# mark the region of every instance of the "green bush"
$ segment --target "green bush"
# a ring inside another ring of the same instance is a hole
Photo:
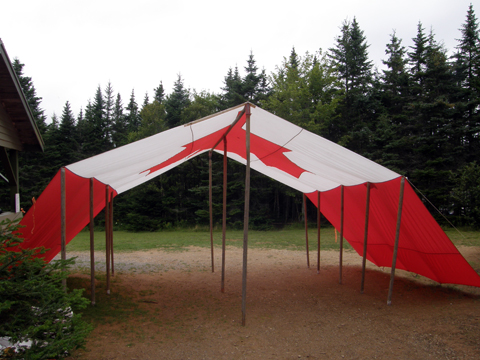
[[[31,343],[30,347],[26,348],[9,349],[9,358],[28,359],[48,359],[64,357],[72,350],[84,344],[85,338],[91,329],[90,325],[82,321],[76,311],[87,306],[88,300],[82,297],[82,290],[65,291],[62,285],[62,280],[68,276],[67,268],[74,263],[74,259],[54,261],[47,264],[40,256],[46,251],[42,248],[28,249],[21,249],[17,246],[24,240],[16,236],[19,223],[8,221],[0,222],[0,337],[7,337],[11,343],[26,342]]]

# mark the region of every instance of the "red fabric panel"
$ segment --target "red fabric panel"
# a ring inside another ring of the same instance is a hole
[[[25,239],[22,245],[23,248],[44,247],[49,250],[44,254],[44,259],[48,262],[52,260],[61,250],[61,187],[60,170],[55,176],[33,206],[29,210],[20,223],[20,224],[26,227],[20,229],[21,237]],[[65,169],[66,195],[66,243],[70,242],[89,222],[90,218],[90,207],[89,203],[90,195],[90,179],[82,178]],[[105,184],[94,179],[94,215],[97,215],[105,206]],[[110,190],[114,197],[117,195],[115,191]]]
[[[401,223],[398,253],[396,267],[405,270],[422,275],[441,283],[461,284],[480,287],[480,277],[459,252],[425,207],[407,181],[405,187]],[[395,237],[401,177],[384,183],[371,184],[369,225],[367,253],[368,260],[381,267],[391,267]],[[344,237],[349,242],[359,255],[363,255],[363,244],[366,202],[366,184],[349,187],[344,187]],[[339,187],[329,191],[321,193],[321,211],[337,230],[340,231],[341,192]],[[312,202],[317,205],[317,192],[306,194]]]

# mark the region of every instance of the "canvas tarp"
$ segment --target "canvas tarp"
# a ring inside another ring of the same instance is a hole
[[[317,191],[321,192],[321,211],[338,230],[340,225],[340,186],[344,186],[345,221],[344,228],[345,238],[360,255],[363,251],[363,241],[367,182],[372,183],[367,258],[377,266],[391,266],[392,262],[400,187],[401,175],[251,104],[251,167],[256,170],[307,195],[313,203],[317,204]],[[150,137],[70,165],[66,166],[66,238],[67,244],[89,221],[89,180],[94,177],[94,215],[98,214],[105,205],[105,188],[107,184],[115,196],[147,181],[194,157],[210,150],[218,143],[215,151],[223,153],[225,141],[220,141],[227,132],[227,157],[246,164],[246,150],[245,113],[233,128],[229,129],[244,105],[174,128]],[[407,183],[405,187],[404,207],[400,234],[397,267],[428,277],[438,282],[480,286],[480,277],[461,255],[439,226]],[[48,262],[60,251],[60,174],[58,173],[22,220],[25,247],[43,246],[50,249],[44,256]]]

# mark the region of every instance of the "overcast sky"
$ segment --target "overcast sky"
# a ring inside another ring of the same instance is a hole
[[[416,36],[418,21],[422,22],[427,33],[432,29],[438,41],[442,41],[451,54],[455,50],[469,5],[473,4],[476,15],[480,18],[480,0],[414,0],[392,1],[388,0],[284,1],[245,0],[236,2],[221,0],[168,0],[81,0],[10,0],[1,3],[0,36],[12,61],[15,57],[25,64],[24,74],[31,77],[49,120],[54,112],[60,117],[66,101],[70,102],[75,115],[92,99],[98,86],[104,90],[110,80],[115,93],[120,93],[126,106],[133,88],[138,105],[142,104],[146,91],[152,99],[154,89],[162,81],[167,94],[171,92],[178,73],[182,75],[186,87],[200,91],[204,90],[219,93],[229,68],[238,65],[242,75],[248,56],[252,50],[258,67],[263,68],[270,74],[290,53],[293,45],[299,55],[332,47],[344,20],[356,18],[367,39],[371,59],[379,68],[393,29],[406,47],[412,45],[412,38]]]

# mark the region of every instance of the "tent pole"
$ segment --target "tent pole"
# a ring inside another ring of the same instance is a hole
[[[340,241],[339,262],[339,284],[342,284],[342,275],[343,255],[343,238],[344,218],[344,187],[345,186],[341,185],[341,215],[340,236]]]
[[[111,192],[110,195],[110,222],[109,226],[110,244],[111,264],[111,268],[112,276],[116,275],[115,274],[114,265],[114,257],[113,238],[113,192]]]
[[[107,184],[105,188],[106,189],[105,198],[105,223],[106,245],[106,291],[107,295],[110,295],[110,254],[109,250],[110,246],[109,237],[109,196],[109,187]]]
[[[90,251],[91,273],[91,305],[95,305],[95,270],[94,247],[94,208],[93,204],[94,192],[94,179],[90,177],[90,222],[89,226],[90,234]]]
[[[305,229],[306,247],[306,251],[307,267],[310,268],[309,253],[308,231],[308,227],[307,208],[307,199],[305,193],[303,194],[304,212]]]
[[[321,273],[320,272],[320,252],[321,236],[320,238],[321,232],[320,234],[321,226],[320,228],[321,223],[321,219],[320,202],[320,191],[317,191],[317,241],[317,274]]]
[[[387,301],[387,305],[391,305],[391,300],[393,289],[394,280],[396,263],[397,257],[399,240],[401,221],[402,209],[404,193],[405,176],[403,176],[401,180],[401,184],[400,191],[398,208],[397,217],[397,221],[395,239],[394,249],[392,261],[391,274],[388,296]]]
[[[224,145],[223,168],[223,204],[222,227],[222,265],[221,288],[221,292],[224,293],[225,289],[225,284],[224,286],[225,278],[225,263],[226,241],[226,212],[227,206],[226,208],[227,186],[227,141],[225,136],[224,140]]]
[[[65,171],[65,167],[62,167],[61,170],[61,258],[64,262],[66,259],[66,186]],[[66,278],[62,278],[62,285],[65,292],[66,290],[67,282]]]
[[[209,151],[209,204],[210,226],[210,234],[211,256],[211,262],[212,274],[214,271],[214,258],[213,237],[213,207],[212,203],[213,199],[212,188],[212,151]]]
[[[250,105],[248,102],[245,106],[246,120],[246,166],[245,189],[244,219],[244,228],[243,251],[243,259],[242,282],[242,325],[245,326],[246,316],[246,292],[247,270],[247,262],[248,240],[249,218],[250,185],[250,116],[251,114],[250,109]]]
[[[361,290],[362,295],[364,292],[365,275],[366,261],[367,248],[368,236],[369,214],[370,192],[370,182],[367,182],[367,183],[366,206],[364,236],[363,256],[362,263],[362,269]]]

